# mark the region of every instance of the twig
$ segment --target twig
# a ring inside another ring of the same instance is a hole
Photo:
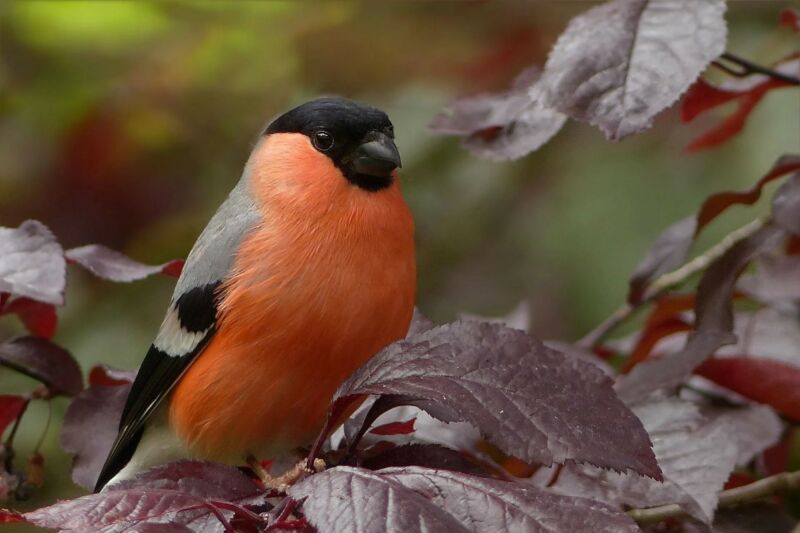
[[[759,217],[746,225],[731,232],[716,244],[679,268],[661,276],[654,281],[644,290],[642,298],[635,304],[626,303],[616,310],[597,327],[577,342],[580,347],[591,348],[596,347],[614,330],[627,320],[638,310],[659,297],[670,288],[686,280],[693,275],[705,269],[739,241],[751,235],[763,227],[768,222],[768,217]]]
[[[739,67],[739,70],[734,69],[717,60],[712,63],[714,66],[735,77],[745,77],[754,74],[761,74],[794,85],[800,85],[800,79],[757,64],[732,54],[726,52],[719,57]]]
[[[761,499],[781,491],[800,489],[800,471],[786,472],[767,477],[747,485],[726,490],[719,494],[719,507],[731,507]],[[669,504],[656,507],[640,509],[632,509],[626,513],[641,525],[658,523],[669,518],[685,518],[690,516],[678,504]]]

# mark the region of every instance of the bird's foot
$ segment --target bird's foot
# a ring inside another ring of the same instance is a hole
[[[294,484],[305,476],[320,472],[326,468],[326,464],[323,460],[318,458],[314,460],[313,468],[308,468],[306,459],[304,459],[280,476],[273,476],[264,469],[260,462],[251,455],[246,458],[248,464],[267,490],[272,490],[284,493]]]

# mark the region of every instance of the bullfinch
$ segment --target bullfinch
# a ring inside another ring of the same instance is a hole
[[[247,459],[276,457],[309,444],[324,423],[328,401],[345,378],[383,347],[407,334],[415,302],[416,276],[413,219],[399,188],[397,170],[401,164],[391,121],[383,111],[344,99],[324,97],[303,104],[272,120],[253,149],[237,184],[202,232],[188,256],[162,324],[136,376],[122,414],[119,431],[97,481],[96,490],[148,468],[182,458],[197,458],[242,465]]]

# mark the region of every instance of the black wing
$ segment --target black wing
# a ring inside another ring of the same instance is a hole
[[[96,493],[127,464],[134,452],[144,429],[144,424],[213,336],[216,330],[216,318],[219,281],[192,289],[181,295],[170,308],[157,338],[146,355],[133,384],[125,405],[120,422],[118,435],[105,462],[95,486]]]

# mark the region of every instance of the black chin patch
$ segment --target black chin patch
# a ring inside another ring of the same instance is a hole
[[[349,182],[369,192],[376,192],[387,188],[391,186],[393,182],[393,178],[391,175],[387,176],[373,176],[346,172],[345,176]]]

